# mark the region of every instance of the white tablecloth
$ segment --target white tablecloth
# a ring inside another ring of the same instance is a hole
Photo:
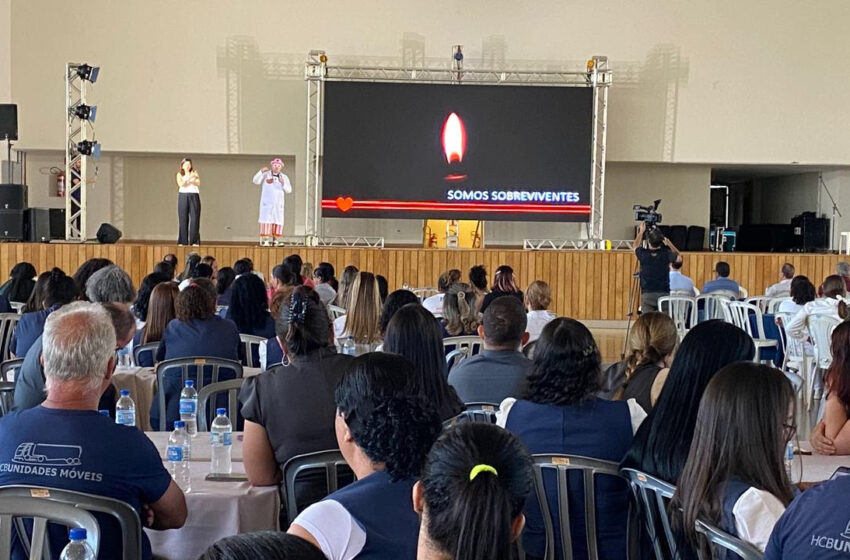
[[[209,432],[199,432],[196,436],[192,438],[191,451],[191,461],[205,462],[209,463],[211,459],[211,452],[209,436]],[[167,456],[166,449],[170,432],[160,432],[148,431],[144,434],[156,445],[161,457],[164,462]],[[242,448],[243,444],[243,434],[240,432],[233,432],[233,443],[231,453],[231,458],[233,462],[242,462],[243,458]]]
[[[279,529],[278,517],[280,505],[278,487],[252,487],[246,482],[210,482],[203,479],[209,471],[209,463],[197,461],[191,463],[191,491],[186,496],[189,515],[183,528],[164,531],[146,530],[155,557],[176,560],[191,560],[197,558],[213,543],[222,538],[244,532]],[[243,463],[233,461],[233,472],[244,472]]]
[[[795,455],[794,466],[792,470],[792,482],[801,482],[800,469],[802,465],[802,482],[821,482],[829,479],[838,467],[842,466],[846,466],[850,467],[850,456],[828,456],[813,454],[809,455]],[[800,448],[807,451],[812,449],[808,442],[800,442]]]

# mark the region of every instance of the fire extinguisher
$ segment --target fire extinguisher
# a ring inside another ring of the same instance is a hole
[[[61,197],[65,197],[65,175],[63,171],[61,171],[56,174],[56,196]]]

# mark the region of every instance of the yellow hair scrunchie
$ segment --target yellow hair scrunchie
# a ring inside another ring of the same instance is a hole
[[[494,476],[498,476],[497,470],[493,467],[489,465],[483,464],[478,464],[472,468],[470,472],[469,477],[470,482],[474,480],[479,474],[483,472],[487,472],[493,474]]]

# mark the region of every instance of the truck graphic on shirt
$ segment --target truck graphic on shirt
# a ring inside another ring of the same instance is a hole
[[[81,446],[71,445],[45,444],[26,442],[19,445],[16,450],[13,459],[14,462],[28,464],[59,465],[76,466],[81,464],[80,456],[81,457],[82,450]]]

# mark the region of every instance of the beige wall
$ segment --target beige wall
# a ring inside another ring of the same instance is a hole
[[[0,103],[8,103],[12,102],[11,82],[11,17],[11,0],[0,0]]]

